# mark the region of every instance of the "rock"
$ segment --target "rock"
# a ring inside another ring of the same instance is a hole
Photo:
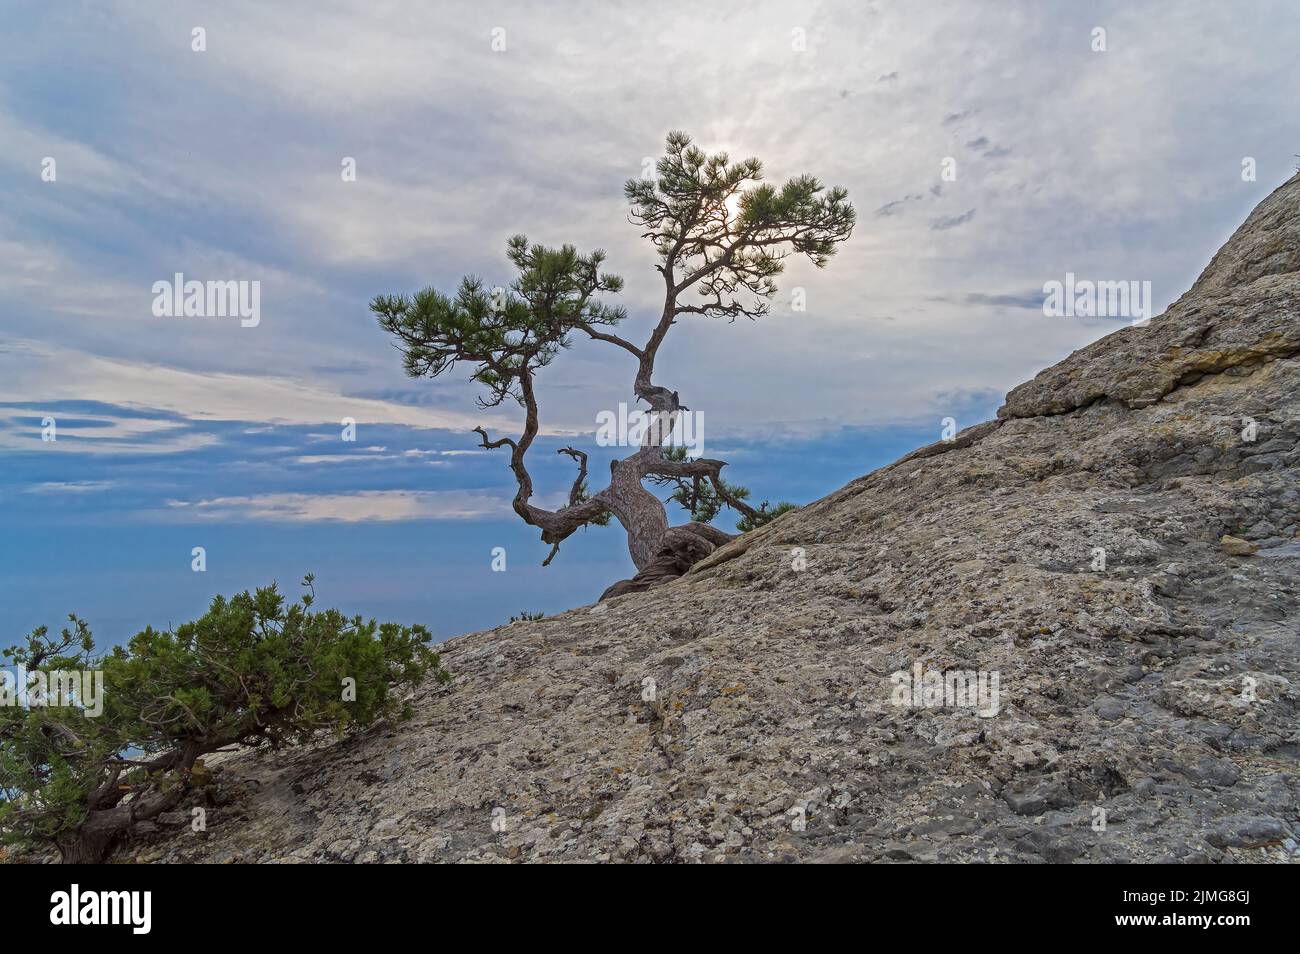
[[[1131,790],[1136,795],[1146,795],[1155,789],[1156,785],[1156,781],[1150,777],[1143,777],[1136,780],[1133,784]]]
[[[1123,718],[1127,712],[1128,706],[1123,700],[1113,697],[1107,697],[1098,701],[1096,709],[1099,718],[1108,721],[1113,721]]]
[[[1220,820],[1206,836],[1206,840],[1212,845],[1219,848],[1238,847],[1246,848],[1259,847],[1267,844],[1280,843],[1289,833],[1287,826],[1278,819],[1269,817],[1234,815]]]
[[[274,752],[261,749],[213,757],[241,780],[199,838],[180,827],[123,848],[165,860],[430,861],[444,862],[973,861],[1179,862],[1288,860],[1286,821],[1300,817],[1300,779],[1290,757],[1300,716],[1300,316],[1300,176],[1262,202],[1184,296],[1146,326],[1120,328],[1011,391],[997,418],[915,452],[741,538],[717,546],[680,578],[555,616],[454,638],[439,646],[454,683],[418,692],[414,718],[390,730]],[[1225,529],[1279,542],[1247,562],[1219,542]],[[1258,441],[1242,438],[1242,417],[1259,422]],[[807,568],[793,570],[790,552],[802,547]],[[642,700],[644,679],[654,679],[655,699]]]
[[[1062,807],[1072,803],[1067,788],[1057,780],[1041,780],[1036,782],[1032,782],[1026,790],[1005,793],[1004,797],[1011,810],[1018,815],[1031,816],[1041,815],[1050,809]]]
[[[1220,545],[1225,553],[1235,556],[1249,556],[1258,552],[1259,546],[1254,543],[1232,535],[1223,535],[1220,540]]]
[[[1192,779],[1199,785],[1229,787],[1235,785],[1241,777],[1241,771],[1235,763],[1228,759],[1204,756],[1194,764],[1179,763],[1169,760],[1161,760],[1160,765],[1168,770]]]

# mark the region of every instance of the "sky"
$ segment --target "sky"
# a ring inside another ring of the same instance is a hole
[[[824,270],[792,261],[767,317],[757,322],[681,321],[660,353],[655,375],[703,417],[705,451],[760,500],[809,502],[939,436],[948,417],[964,428],[992,417],[1008,389],[1130,319],[1045,316],[1044,284],[1066,278],[1149,282],[1156,314],[1179,296],[1253,206],[1295,170],[1300,14],[1293,2],[1077,3],[604,3],[34,3],[5,0],[0,66],[0,643],[78,612],[106,645],[201,614],[211,597],[276,581],[289,594],[312,571],[320,604],[431,628],[439,638],[587,603],[634,570],[617,526],[579,531],[545,569],[546,546],[509,509],[515,487],[503,453],[480,450],[473,426],[516,437],[522,416],[508,407],[482,411],[464,373],[412,380],[366,306],[375,294],[453,288],[463,274],[506,284],[508,236],[608,251],[607,269],[624,277],[625,337],[644,340],[663,302],[653,253],[628,221],[621,185],[654,163],[669,129],[685,129],[703,149],[760,158],[770,182],[805,173],[846,188],[860,216],[856,232]],[[577,342],[539,377],[542,437],[529,456],[541,503],[558,505],[575,474],[563,445],[589,450],[596,475],[618,449],[596,446],[596,415],[632,401],[629,356],[601,342]],[[259,283],[258,320],[157,314],[155,283],[186,280]],[[495,547],[506,549],[506,571],[492,570]]]

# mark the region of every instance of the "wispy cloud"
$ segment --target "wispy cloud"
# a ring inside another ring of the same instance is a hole
[[[345,417],[359,423],[391,423],[468,431],[490,417],[345,395],[318,384],[278,377],[198,372],[101,357],[38,341],[0,341],[0,356],[7,359],[8,374],[0,378],[0,402],[30,404],[37,395],[43,401],[81,400],[165,410],[191,420],[308,424],[341,423]],[[115,432],[93,435],[99,437],[124,437],[131,428],[140,431],[177,426],[176,420],[117,422]],[[40,441],[39,429],[28,437]],[[73,433],[61,426],[60,435]]]
[[[185,422],[166,415],[131,415],[75,411],[67,414],[25,404],[0,400],[0,448],[62,454],[162,454],[188,452],[214,445],[218,441],[215,436],[191,430]],[[0,385],[0,397],[5,393]]]
[[[503,515],[510,510],[504,498],[475,493],[452,491],[385,490],[337,494],[287,493],[219,497],[192,501],[172,500],[166,501],[171,513],[177,517],[209,521],[310,522],[333,522],[354,523],[426,520],[464,520]]]
[[[117,485],[115,481],[101,480],[85,480],[81,481],[62,481],[42,482],[29,488],[27,492],[42,494],[76,494],[102,492],[111,489]]]
[[[1021,293],[981,293],[975,292],[950,294],[941,296],[935,296],[935,300],[967,306],[987,306],[1003,308],[1019,308],[1041,310],[1044,303],[1044,294],[1039,290],[1031,290]]]
[[[908,203],[922,200],[924,196],[917,194],[910,194],[887,203],[876,210],[876,216],[889,216],[898,213]]]
[[[965,212],[958,215],[948,216],[942,216],[936,219],[931,223],[930,228],[933,231],[942,231],[956,228],[970,221],[974,218],[976,209],[970,209]]]

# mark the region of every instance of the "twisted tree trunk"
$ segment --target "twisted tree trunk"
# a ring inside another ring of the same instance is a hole
[[[57,842],[61,862],[67,864],[95,864],[104,862],[120,840],[129,834],[137,822],[152,820],[177,806],[191,789],[188,780],[176,780],[170,787],[162,789],[149,782],[143,789],[132,792],[132,786],[119,783],[122,773],[120,764],[117,769],[109,772],[98,790],[92,794],[86,818],[78,828]],[[170,772],[178,769],[187,774],[202,755],[242,740],[228,737],[184,743],[138,765],[159,772]]]
[[[742,514],[754,525],[766,516],[733,495],[718,475],[725,463],[714,460],[665,460],[658,439],[644,443],[637,452],[612,465],[610,485],[590,497],[586,489],[586,454],[571,447],[560,449],[580,465],[566,506],[552,512],[531,504],[533,487],[523,459],[539,430],[533,375],[569,345],[573,331],[618,348],[637,359],[633,393],[648,405],[653,421],[671,425],[682,408],[676,393],[652,382],[657,351],[680,315],[753,320],[768,314],[785,258],[798,253],[821,268],[851,234],[857,217],[843,188],[826,189],[813,176],[801,175],[776,188],[762,183],[762,167],[756,158],[733,162],[725,152],[708,156],[683,133],[675,130],[665,138],[665,156],[656,163],[657,177],[627,181],[623,193],[633,206],[629,217],[655,249],[664,286],[664,306],[647,342],[642,347],[611,331],[627,314],[592,297],[622,290],[622,279],[599,271],[606,255],[599,249],[582,258],[571,244],[552,250],[516,235],[508,241],[508,255],[520,273],[509,294],[488,296],[480,279],[466,276],[453,299],[429,289],[414,296],[377,296],[371,304],[382,325],[402,342],[408,375],[436,377],[463,361],[476,365],[472,378],[488,388],[487,408],[515,399],[527,410],[522,437],[491,440],[480,427],[483,448],[510,447],[518,488],[513,507],[525,522],[540,528],[543,541],[552,544],[549,563],[563,540],[580,528],[613,515],[624,527],[637,576],[606,591],[606,596],[647,587],[680,574],[732,536],[697,522],[670,528],[663,504],[641,484],[644,478],[691,483],[692,509],[698,512],[699,493],[707,481],[710,514],[718,501]],[[689,304],[680,299],[692,288],[699,297]]]
[[[491,442],[480,428],[484,448],[510,446],[518,487],[513,507],[526,522],[542,529],[542,540],[554,546],[548,563],[564,538],[606,513],[611,513],[627,533],[629,554],[638,571],[637,576],[609,587],[600,599],[644,590],[682,575],[691,567],[734,536],[704,523],[693,522],[670,528],[664,503],[642,484],[650,476],[695,477],[709,480],[719,495],[740,512],[753,516],[758,512],[730,495],[718,476],[725,462],[717,460],[670,461],[662,456],[663,439],[671,432],[681,410],[675,392],[650,386],[641,393],[651,402],[653,419],[636,453],[611,463],[611,479],[607,487],[586,499],[581,498],[587,475],[587,455],[571,447],[559,450],[579,461],[579,472],[571,490],[569,505],[553,512],[530,503],[533,487],[523,459],[537,433],[536,406],[529,378],[522,381],[528,419],[520,441],[504,438]]]
[[[681,467],[689,469],[698,462],[672,462],[663,460],[659,441],[648,436],[647,441],[637,453],[613,464],[611,484],[607,490],[610,510],[627,531],[629,552],[639,572],[631,579],[615,583],[602,593],[601,600],[628,593],[642,591],[680,576],[719,546],[733,539],[732,535],[704,523],[694,521],[670,528],[664,504],[641,482],[648,476]],[[667,421],[676,420],[674,411],[668,415]]]
[[[664,504],[642,484],[648,476],[707,479],[719,498],[741,513],[755,519],[759,512],[733,496],[719,478],[724,461],[709,459],[674,461],[663,458],[662,448],[682,409],[677,392],[652,383],[656,352],[674,321],[676,289],[669,283],[668,303],[644,349],[615,336],[586,327],[592,337],[615,343],[639,358],[633,392],[650,406],[651,421],[636,452],[611,464],[611,483],[597,494],[583,498],[587,469],[587,454],[569,446],[558,451],[578,461],[580,470],[571,488],[569,504],[555,512],[532,505],[533,484],[525,464],[525,455],[539,432],[538,413],[532,374],[528,369],[517,376],[526,417],[524,431],[518,441],[506,437],[490,442],[486,431],[477,427],[484,448],[511,447],[511,465],[518,485],[512,508],[527,522],[542,529],[542,540],[553,545],[545,564],[551,561],[563,540],[580,528],[610,512],[627,532],[629,553],[638,573],[631,579],[614,584],[602,594],[601,599],[641,591],[675,578],[735,536],[696,521],[670,528]]]

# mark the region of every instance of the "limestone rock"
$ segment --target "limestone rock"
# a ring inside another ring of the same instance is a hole
[[[1249,556],[1258,552],[1259,546],[1253,542],[1231,535],[1225,534],[1220,539],[1220,544],[1225,554],[1236,556]]]
[[[1263,201],[1179,301],[1144,327],[1123,327],[1013,390],[995,420],[912,454],[712,552],[679,580],[544,619],[458,637],[443,646],[453,684],[419,692],[413,721],[279,755],[256,750],[212,761],[234,799],[208,808],[206,832],[162,830],[125,849],[149,860],[498,862],[515,861],[1299,861],[1300,762],[1300,176]]]

